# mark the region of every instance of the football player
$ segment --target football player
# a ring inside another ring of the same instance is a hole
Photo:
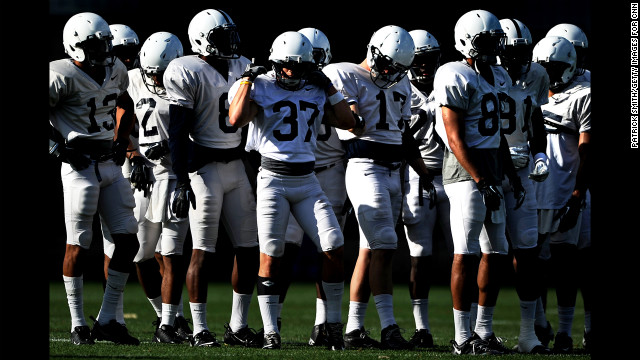
[[[164,72],[163,81],[170,100],[169,146],[173,170],[177,178],[176,190],[171,209],[178,218],[189,218],[193,247],[186,279],[193,324],[192,346],[221,346],[207,325],[207,267],[214,259],[221,217],[235,251],[232,279],[233,292],[231,318],[224,335],[224,342],[230,345],[261,346],[262,338],[247,323],[249,309],[259,265],[255,199],[242,159],[244,154],[241,131],[228,123],[228,89],[242,74],[250,61],[240,54],[240,40],[237,27],[228,14],[221,10],[207,9],[196,14],[189,23],[188,34],[194,55],[187,55],[173,60]]]
[[[512,82],[506,70],[497,64],[498,57],[504,48],[505,36],[499,21],[492,13],[484,10],[472,10],[459,17],[454,29],[455,47],[466,59],[445,64],[439,68],[434,81],[434,96],[441,109],[437,114],[437,122],[440,126],[439,133],[446,145],[443,161],[443,186],[449,198],[451,211],[450,215],[454,252],[451,274],[451,286],[455,332],[455,339],[451,341],[454,354],[497,354],[510,352],[495,335],[492,328],[493,316],[499,290],[500,265],[508,252],[508,245],[505,233],[505,204],[502,187],[503,169],[509,166],[507,142],[500,131],[503,102],[514,102],[508,95]],[[478,310],[475,328],[471,331],[469,313],[473,294],[478,292]],[[477,278],[469,276],[476,268]]]
[[[549,79],[544,67],[531,61],[533,46],[532,38],[529,28],[519,20],[509,18],[499,20],[506,35],[506,45],[501,57],[502,64],[507,70],[512,80],[509,96],[513,101],[506,103],[508,116],[503,119],[502,129],[509,146],[512,161],[517,173],[519,181],[527,196],[523,198],[516,192],[507,179],[503,180],[502,186],[505,196],[507,232],[515,260],[516,288],[520,301],[521,322],[517,348],[521,353],[547,354],[551,351],[537,339],[534,324],[537,300],[540,295],[542,265],[539,261],[537,207],[534,187],[529,178],[535,181],[544,181],[548,175],[548,159],[546,153],[546,136],[540,106],[548,102]],[[529,160],[533,156],[533,167]]]
[[[425,30],[420,29],[409,32],[415,44],[415,56],[408,76],[411,81],[411,121],[405,125],[407,131],[418,141],[421,155],[430,173],[434,175],[433,184],[436,192],[429,193],[424,191],[418,173],[410,167],[404,165],[404,191],[402,217],[410,254],[411,265],[409,287],[416,329],[409,341],[419,348],[429,348],[434,346],[433,337],[430,332],[428,312],[429,294],[432,277],[431,273],[434,233],[436,226],[440,227],[449,254],[454,254],[449,219],[449,201],[442,184],[442,171],[443,145],[434,128],[437,107],[433,99],[433,80],[440,63],[441,53],[440,44],[432,34]],[[435,198],[428,197],[431,193]]]
[[[548,36],[537,42],[533,52],[533,60],[545,67],[550,79],[549,102],[542,107],[547,137],[547,153],[549,157],[549,176],[545,182],[535,183],[535,188],[538,206],[538,219],[541,242],[548,243],[556,290],[559,323],[553,346],[553,352],[564,354],[572,352],[573,346],[571,335],[577,293],[578,263],[578,245],[584,204],[589,180],[585,169],[588,159],[591,125],[590,102],[591,98],[590,83],[576,80],[577,58],[574,46],[564,37]]]
[[[317,67],[313,59],[313,48],[309,39],[300,32],[287,31],[275,38],[268,57],[273,69],[267,73],[264,67],[251,67],[229,91],[230,107],[230,123],[239,128],[249,124],[246,150],[257,150],[261,155],[261,166],[257,180],[257,207],[260,250],[260,266],[257,285],[258,297],[265,332],[263,349],[281,349],[281,338],[277,323],[279,312],[280,283],[277,275],[280,270],[280,260],[284,252],[288,218],[292,215],[323,255],[322,286],[327,299],[326,323],[327,347],[332,350],[344,350],[344,344],[342,336],[341,305],[344,288],[344,238],[330,201],[325,194],[314,172],[316,157],[316,142],[324,116],[326,123],[343,129],[353,128],[355,120],[342,94],[335,89],[328,78]]]
[[[395,227],[402,208],[402,185],[400,179],[400,166],[405,159],[416,169],[427,186],[431,186],[432,177],[427,170],[413,137],[403,135],[402,125],[411,117],[411,87],[407,74],[413,59],[415,46],[410,34],[403,28],[390,24],[375,31],[368,44],[366,58],[359,64],[343,62],[325,66],[324,71],[344,96],[359,120],[355,130],[338,130],[338,134],[344,145],[348,162],[345,177],[347,192],[359,225],[360,235],[359,253],[351,281],[349,315],[344,337],[346,348],[367,348],[378,347],[397,350],[410,349],[415,347],[402,337],[401,330],[394,317],[393,302],[392,263],[398,240]],[[371,292],[373,296],[381,325],[381,342],[373,340],[364,328],[364,318]]]
[[[67,239],[65,257],[63,263],[63,276],[71,317],[71,342],[76,345],[93,344],[95,340],[107,340],[118,344],[139,345],[139,340],[129,334],[127,328],[116,320],[116,310],[125,286],[134,257],[139,247],[136,222],[133,211],[135,203],[129,182],[123,176],[120,166],[124,163],[132,127],[133,103],[127,92],[129,81],[125,65],[112,55],[112,41],[113,36],[106,21],[96,13],[84,12],[72,16],[65,25],[63,32],[63,45],[70,58],[51,61],[50,66],[50,86],[49,115],[53,141],[49,152],[63,161],[61,166]],[[115,245],[112,258],[108,266],[106,285],[98,318],[90,331],[84,316],[83,291],[83,262],[92,240],[92,222],[97,211],[101,214]],[[111,114],[115,110],[117,115],[115,121]]]

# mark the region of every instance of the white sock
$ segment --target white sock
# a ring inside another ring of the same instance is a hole
[[[584,316],[584,322],[585,332],[587,333],[591,332],[591,312],[590,310],[586,310]]]
[[[465,311],[457,310],[453,308],[454,321],[455,341],[459,346],[471,337],[470,316],[470,312]]]
[[[524,301],[520,300],[520,311],[521,315],[520,330],[518,342],[519,351],[527,353],[531,351],[536,346],[541,344],[535,333],[534,325],[536,308],[536,301]]]
[[[572,335],[572,331],[571,333],[575,309],[575,307],[566,307],[558,306],[558,321],[559,321],[557,333],[563,332],[570,336]]]
[[[364,327],[364,320],[368,303],[357,302],[355,301],[350,301],[349,306],[348,321],[345,329],[345,333],[360,329]]]
[[[535,324],[535,325],[540,326],[546,328],[547,324],[547,321],[542,300],[542,296],[537,298],[536,303]]]
[[[481,339],[486,340],[493,332],[492,328],[492,324],[493,314],[495,307],[491,306],[482,306],[478,305],[478,314],[474,331],[478,334]]]
[[[233,291],[232,302],[232,307],[231,318],[229,324],[233,332],[236,332],[243,328],[247,326],[249,308],[252,297],[252,294],[240,294]]]
[[[116,318],[116,309],[118,305],[119,298],[123,293],[129,274],[129,273],[120,272],[112,269],[108,269],[108,277],[106,283],[103,299],[99,314],[97,319],[100,325],[105,325]]]
[[[159,296],[155,298],[152,298],[154,299],[148,298],[148,299],[152,306],[155,312],[157,317],[162,317],[163,311],[163,307],[162,298],[163,297]]]
[[[470,321],[470,330],[473,331],[474,331],[476,325],[478,309],[478,303],[471,303],[470,311],[469,315]]]
[[[374,300],[375,304],[379,317],[381,325],[381,329],[385,329],[386,327],[396,324],[393,312],[393,298],[391,294],[380,294],[374,296]]]
[[[169,325],[173,327],[175,321],[177,310],[179,306],[180,305],[166,304],[168,303],[163,303],[161,304],[162,310],[161,321],[161,325]]]
[[[272,332],[280,333],[277,326],[277,320],[279,299],[279,295],[259,295],[257,296],[263,323],[264,333],[266,334]]]
[[[329,283],[322,281],[322,286],[324,291],[326,295],[326,319],[327,323],[341,323],[341,311],[342,299],[344,292],[344,282],[333,283]]]
[[[430,330],[428,318],[428,307],[429,299],[412,299],[411,301],[412,303],[413,313],[416,326],[416,330],[421,329],[425,329]]]
[[[120,323],[124,325],[127,323],[125,323],[124,314],[124,291],[120,296],[118,300],[118,304],[116,310],[116,320]]]
[[[193,336],[205,330],[209,330],[207,325],[206,314],[207,310],[206,307],[207,303],[195,303],[189,302],[190,306],[193,326]]]
[[[75,326],[87,326],[83,310],[83,275],[76,277],[69,277],[62,275],[67,296],[68,305],[70,310],[71,320],[71,331],[74,331]]]
[[[323,324],[327,322],[326,307],[326,301],[320,298],[316,298],[316,315],[314,325],[318,325]]]

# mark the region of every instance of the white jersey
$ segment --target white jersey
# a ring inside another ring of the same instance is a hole
[[[500,144],[501,110],[501,103],[509,101],[508,96],[512,81],[505,69],[500,66],[491,66],[494,77],[494,85],[489,84],[483,77],[464,60],[446,63],[437,70],[434,81],[434,96],[436,103],[440,106],[447,106],[463,110],[465,123],[464,140],[468,147],[482,149],[498,149]],[[441,111],[437,111],[436,129],[448,148],[449,147],[443,123]]]
[[[157,88],[159,95],[149,90],[145,84],[143,76],[139,68],[128,71],[130,81],[128,92],[134,103],[134,109],[138,122],[138,143],[143,145],[139,150],[143,155],[147,148],[145,144],[160,142],[169,138],[168,131],[170,117],[169,116],[169,101],[163,88]],[[154,175],[156,179],[175,178],[172,169],[171,156],[163,156],[160,160],[148,160],[154,164],[161,166],[154,166]]]
[[[444,149],[441,141],[435,130],[436,112],[441,109],[435,104],[433,92],[428,96],[418,89],[415,85],[411,84],[412,91],[411,100],[411,110],[412,114],[409,129],[418,142],[421,155],[425,164],[428,168],[437,169],[442,168]]]
[[[330,78],[333,84],[343,95],[349,105],[356,104],[359,110],[359,114],[365,121],[365,127],[362,135],[357,138],[374,142],[397,145],[402,144],[402,129],[405,121],[409,121],[411,117],[411,91],[410,82],[407,75],[398,83],[387,89],[382,89],[372,82],[369,71],[357,64],[343,62],[328,65],[323,68],[323,72]],[[357,137],[347,130],[337,129],[337,133],[341,140],[348,140]]]
[[[241,143],[241,130],[229,124],[228,115],[229,102],[227,98],[229,89],[234,82],[239,79],[250,62],[245,56],[238,59],[228,60],[229,74],[221,74],[213,67],[197,55],[190,55],[177,58],[170,62],[164,74],[163,79],[166,90],[172,104],[180,105],[195,111],[195,121],[190,133],[191,138],[196,144],[207,147],[221,149],[235,148]]]
[[[320,167],[332,164],[339,160],[344,159],[345,151],[341,141],[338,135],[335,127],[323,123],[319,129],[316,146],[315,159],[316,157],[315,167]]]
[[[543,105],[548,103],[549,79],[548,75],[543,66],[535,62],[531,62],[530,70],[519,79],[512,85],[508,95],[513,100],[506,103],[508,110],[503,114],[502,123],[502,129],[509,146],[528,149],[528,140],[532,137],[531,130],[531,117],[533,110]]]
[[[315,161],[316,141],[324,112],[324,107],[326,100],[326,95],[324,91],[315,85],[306,85],[295,91],[287,90],[277,85],[274,71],[270,71],[266,74],[260,75],[255,79],[251,88],[250,97],[260,108],[258,114],[249,124],[247,139],[246,151],[256,150],[263,156],[275,160],[292,163],[311,162]],[[239,87],[239,81],[232,86],[229,92],[229,100],[231,103]]]
[[[535,182],[535,190],[539,209],[559,209],[564,206],[574,189],[576,177],[580,161],[578,150],[580,132],[591,132],[591,91],[589,83],[573,81],[567,88],[549,98],[549,103],[542,106],[543,115],[547,132],[547,152],[549,159],[549,177],[543,182]]]
[[[62,59],[50,62],[49,82],[50,86],[49,111],[49,119],[52,126],[59,131],[68,142],[76,138],[96,140],[112,140],[114,135],[116,99],[126,91],[129,83],[126,67],[118,58],[112,67],[105,67],[106,74],[104,82],[98,83],[82,70],[70,59]]]

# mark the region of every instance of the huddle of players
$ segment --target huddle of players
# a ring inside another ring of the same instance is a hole
[[[511,248],[516,261],[517,289],[521,304],[521,326],[517,352],[547,354],[553,334],[542,307],[541,258],[576,264],[581,215],[588,185],[584,165],[590,127],[589,82],[574,77],[580,67],[573,42],[549,34],[534,47],[528,28],[516,19],[499,20],[489,12],[477,9],[462,16],[455,27],[456,47],[466,58],[440,66],[440,45],[429,32],[388,25],[373,33],[363,63],[332,63],[329,42],[321,30],[310,28],[277,36],[270,51],[271,70],[255,65],[239,53],[240,40],[235,23],[224,11],[209,9],[196,14],[189,26],[189,39],[195,55],[185,56],[178,37],[165,31],[152,34],[140,47],[138,64],[123,66],[108,51],[138,48],[137,35],[125,25],[109,25],[96,14],[78,13],[64,27],[65,50],[73,58],[51,62],[50,91],[52,138],[50,152],[61,159],[68,241],[63,274],[72,318],[71,342],[91,345],[96,339],[135,345],[140,341],[129,334],[123,318],[122,295],[128,274],[124,264],[134,261],[143,288],[158,317],[153,341],[178,344],[187,341],[193,346],[221,346],[206,322],[207,268],[214,254],[221,218],[235,249],[232,314],[224,335],[225,344],[280,349],[280,312],[290,281],[291,264],[305,233],[318,248],[323,275],[317,282],[316,318],[309,344],[336,350],[347,348],[407,349],[434,346],[428,320],[429,269],[436,222],[440,226],[453,261],[451,286],[455,329],[454,354],[497,354],[511,352],[492,331],[492,319],[500,281],[495,269]],[[89,329],[83,314],[81,269],[77,263],[92,239],[89,220],[98,209],[105,237],[105,296],[93,329]],[[393,316],[391,266],[398,239],[394,227],[401,214],[411,255],[410,293],[417,330],[407,342]],[[344,290],[343,235],[345,198],[349,197],[360,228],[360,251],[351,282],[348,320],[343,334],[341,303]],[[570,353],[575,287],[567,265],[558,284],[560,325],[553,351]],[[372,339],[364,328],[364,317],[371,293],[381,320],[381,342]],[[255,285],[264,327],[258,332],[248,327],[247,314]],[[249,149],[261,155],[254,185],[242,160]],[[187,274],[180,259],[188,225],[192,231],[193,250]],[[181,293],[186,278],[194,331],[183,318]],[[89,114],[84,104],[98,108]],[[585,340],[591,327],[585,320]],[[135,58],[135,51],[119,58]]]

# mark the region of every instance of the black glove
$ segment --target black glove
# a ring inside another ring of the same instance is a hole
[[[307,84],[315,85],[319,87],[326,92],[332,84],[331,80],[320,70],[314,70],[307,74],[306,79]]]
[[[127,138],[119,138],[113,142],[112,149],[114,162],[119,166],[123,165],[126,158],[127,150],[129,144],[129,140],[127,136]]]
[[[172,210],[176,217],[180,218],[184,218],[188,217],[189,207],[190,202],[194,210],[196,209],[196,202],[195,195],[190,185],[190,180],[185,181],[178,181],[172,204]]]
[[[427,198],[429,199],[429,209],[431,209],[436,205],[437,201],[437,197],[436,190],[433,184],[433,176],[428,175],[430,176],[423,176],[420,178],[420,182],[423,189],[427,194]]]
[[[59,160],[69,163],[74,170],[79,171],[88,168],[92,161],[89,157],[82,153],[72,148],[65,147],[62,144],[63,148],[59,149],[60,153]]]
[[[132,184],[136,190],[144,192],[144,197],[148,197],[152,183],[151,176],[151,169],[147,166],[143,157],[139,156],[135,156],[130,160],[132,167],[132,172],[131,170],[130,180]]]
[[[242,77],[248,77],[250,81],[254,81],[257,76],[263,74],[267,73],[267,69],[263,66],[251,66],[253,67],[248,67],[245,71],[241,76]]]
[[[355,119],[355,123],[354,128],[356,129],[360,129],[364,128],[366,124],[364,118],[359,115],[352,110],[351,111]]]
[[[503,197],[495,185],[487,185],[484,179],[476,183],[478,189],[483,197],[483,201],[485,205],[488,210],[493,211],[498,210],[500,206],[501,200]]]
[[[153,160],[157,160],[161,158],[165,155],[169,153],[169,148],[167,140],[163,140],[160,142],[154,143],[153,145],[149,147],[145,153],[145,155],[148,159]]]
[[[584,201],[575,196],[571,196],[567,203],[558,212],[553,219],[554,221],[560,219],[558,231],[565,232],[573,228],[576,224],[579,217],[581,213],[581,209],[584,205]]]
[[[516,199],[516,204],[513,210],[517,210],[520,206],[521,207],[524,202],[526,194],[526,192],[521,182],[521,181],[520,177],[516,176],[512,181],[510,181],[513,191],[514,198]]]

